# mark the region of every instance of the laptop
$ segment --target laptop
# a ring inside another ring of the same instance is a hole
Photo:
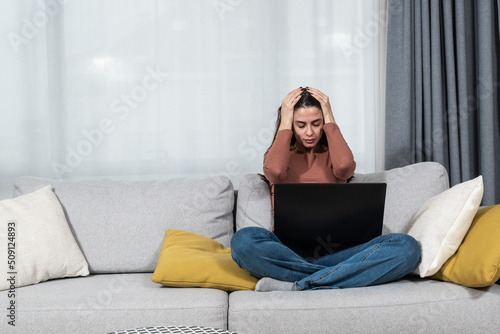
[[[364,243],[382,234],[386,189],[386,183],[276,183],[274,187],[274,233],[284,244],[303,257],[308,258],[317,258]]]

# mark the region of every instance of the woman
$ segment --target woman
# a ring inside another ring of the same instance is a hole
[[[239,230],[233,237],[231,243],[232,257],[239,266],[260,279],[256,287],[256,291],[290,290],[304,290],[357,287],[379,284],[398,279],[412,272],[420,262],[420,247],[414,238],[404,234],[389,234],[378,237],[364,244],[336,252],[317,259],[306,259],[299,256],[279,241],[272,231],[258,227],[249,227]],[[352,178],[356,165],[351,151],[343,137],[333,115],[328,96],[316,89],[308,87],[304,89],[300,87],[290,92],[282,102],[278,115],[276,134],[271,146],[264,155],[264,173],[271,186],[272,201],[274,209],[274,184],[279,182],[296,183],[346,183]]]

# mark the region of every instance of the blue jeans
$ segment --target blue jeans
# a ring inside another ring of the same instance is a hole
[[[272,231],[259,227],[246,227],[236,232],[231,241],[231,253],[234,260],[239,266],[257,278],[268,277],[284,281],[295,282],[295,290],[306,290],[340,288],[359,287],[374,285],[396,280],[412,272],[420,262],[420,246],[414,238],[405,234],[389,234],[380,236],[364,244],[343,250],[315,259],[306,259],[298,255],[280,241]]]

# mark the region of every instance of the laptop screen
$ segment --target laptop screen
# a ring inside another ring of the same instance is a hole
[[[277,183],[274,187],[275,235],[286,245],[300,255],[306,257],[319,257],[366,242],[382,234],[386,187],[386,183]]]

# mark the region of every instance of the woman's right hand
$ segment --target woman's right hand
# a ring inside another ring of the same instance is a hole
[[[296,103],[300,100],[303,89],[300,87],[288,93],[286,97],[283,100],[281,104],[281,122],[279,130],[286,129],[292,129],[293,119],[294,107]]]

